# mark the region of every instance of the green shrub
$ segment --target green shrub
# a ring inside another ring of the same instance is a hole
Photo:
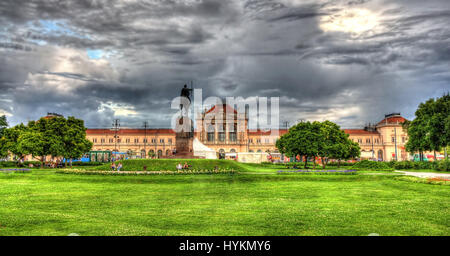
[[[361,160],[363,161],[358,162],[353,165],[353,168],[361,170],[370,170],[385,171],[389,171],[393,170],[393,168],[389,166],[389,164],[385,162],[381,162],[365,160]]]
[[[103,162],[72,162],[72,166],[98,166],[106,164]],[[70,163],[70,162],[68,162],[67,164],[69,167]]]
[[[17,167],[17,162],[13,161],[1,161],[0,164],[0,168],[13,167]]]
[[[438,167],[438,162],[432,161],[434,162],[428,162],[422,161],[424,162],[406,161],[392,161],[388,164],[393,168],[398,170],[407,169],[414,169],[418,170],[423,169],[437,169]]]
[[[446,160],[442,160],[438,162],[437,163],[435,167],[436,170],[441,171],[450,171],[450,160],[448,159]]]

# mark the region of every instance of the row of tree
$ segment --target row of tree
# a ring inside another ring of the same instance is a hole
[[[316,164],[315,159],[316,157],[320,157],[324,167],[326,167],[329,159],[334,159],[339,161],[357,158],[360,156],[360,148],[358,144],[349,139],[349,135],[344,132],[338,125],[330,121],[318,122],[311,122],[302,122],[290,128],[288,132],[280,137],[276,144],[279,151],[289,157],[295,157],[300,156],[305,158],[305,169],[307,166],[307,160],[310,156],[314,158],[314,165]]]
[[[4,158],[11,154],[15,156],[18,160],[22,160],[27,155],[31,155],[35,158],[39,158],[43,166],[47,156],[69,159],[79,158],[85,153],[91,150],[93,143],[86,139],[86,128],[84,125],[84,121],[73,117],[66,118],[57,116],[58,117],[42,118],[36,121],[30,121],[27,125],[21,124],[7,129],[6,117],[0,118],[0,157]]]
[[[448,157],[446,150],[450,143],[450,95],[448,94],[436,99],[432,98],[425,102],[420,104],[415,114],[414,120],[410,121],[406,121],[403,125],[407,130],[409,138],[406,144],[406,151],[413,153],[419,152],[420,160],[423,161],[425,151],[440,151],[444,148],[446,160]]]

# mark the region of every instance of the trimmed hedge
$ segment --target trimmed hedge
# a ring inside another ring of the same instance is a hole
[[[20,163],[16,161],[0,161],[0,168],[18,167],[28,167],[29,164],[33,164],[35,166],[40,166],[41,162],[37,161],[25,161],[22,163]]]
[[[72,162],[72,166],[100,166],[106,164],[103,162]],[[67,165],[70,166],[70,162],[68,162]]]
[[[450,171],[450,159],[445,160],[439,161],[435,169],[441,171]]]
[[[363,160],[359,162],[358,162],[353,165],[353,168],[360,170],[367,170],[386,171],[392,171],[393,169],[394,168],[390,167],[388,163],[384,162],[371,161],[367,160]]]
[[[427,169],[433,169],[439,171],[450,171],[450,160],[443,160],[439,161],[430,161],[432,162],[424,161],[419,162],[411,161],[393,161],[389,162],[389,165],[393,168],[399,170],[416,169],[414,170]]]

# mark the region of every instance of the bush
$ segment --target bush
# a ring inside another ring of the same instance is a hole
[[[347,162],[342,162],[341,161],[340,166],[354,166],[355,163]],[[326,165],[329,166],[339,166],[339,163],[337,162],[330,162]]]
[[[450,171],[450,161],[448,158],[447,160],[443,160],[438,162],[435,167],[436,170],[443,171]]]
[[[393,170],[393,168],[389,166],[389,164],[385,162],[381,162],[365,160],[361,160],[363,161],[358,162],[353,165],[353,168],[357,169],[370,170],[385,171],[389,171]]]
[[[425,161],[421,162],[409,161],[393,161],[389,162],[389,165],[395,169],[399,170],[408,169],[416,169],[414,170],[427,169],[443,170],[448,169],[447,165],[448,166],[445,162],[445,160],[441,161],[435,161],[431,162]],[[443,167],[438,167],[441,166]]]
[[[72,162],[72,166],[98,166],[106,164],[103,162]],[[70,162],[68,162],[67,165],[70,166]]]

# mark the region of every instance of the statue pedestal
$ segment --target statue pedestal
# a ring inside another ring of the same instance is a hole
[[[193,146],[193,133],[194,135],[193,128],[193,121],[186,117],[180,117],[177,121],[177,125],[176,130],[178,131],[176,134],[176,154],[172,157],[176,158],[197,158],[195,157],[194,157]],[[186,121],[190,123],[185,124]]]

